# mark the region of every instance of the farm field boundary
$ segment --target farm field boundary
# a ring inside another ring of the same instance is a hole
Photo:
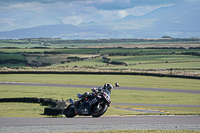
[[[131,72],[97,72],[87,71],[89,72],[83,71],[1,71],[0,74],[92,74],[109,75],[140,75],[149,76],[164,77],[168,77],[181,78],[196,79],[200,79],[200,77],[196,76],[179,75],[162,74],[156,73],[147,73]]]

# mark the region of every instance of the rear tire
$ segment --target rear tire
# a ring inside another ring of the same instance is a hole
[[[71,104],[63,111],[65,112],[63,112],[66,117],[69,118],[73,118],[75,116],[75,112],[74,107],[70,107],[73,105]]]
[[[91,112],[92,116],[93,117],[100,117],[101,116],[107,111],[108,105],[107,103],[100,103],[100,106],[98,110],[97,107],[97,106],[92,109],[92,114]]]

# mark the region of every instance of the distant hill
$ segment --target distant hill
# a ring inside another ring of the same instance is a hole
[[[61,24],[57,25],[47,25],[30,28],[26,28],[17,30],[2,32],[0,32],[0,39],[20,38],[37,38],[41,37],[54,38],[58,38],[77,39],[86,39],[105,38],[111,38],[116,36],[118,32],[113,31],[99,28],[95,29],[81,27],[65,24]]]
[[[29,38],[46,37],[52,37],[58,35],[62,35],[60,34],[74,32],[78,31],[78,28],[76,26],[70,25],[60,24],[62,25],[47,25],[41,26],[30,28],[28,28],[16,30],[4,32],[0,32],[0,38]]]
[[[167,35],[175,38],[196,37],[200,37],[200,19],[199,15],[200,9],[200,1],[195,1],[191,2],[184,2],[181,4],[168,7],[164,7],[153,11],[145,15],[141,16],[127,16],[122,19],[118,20],[110,21],[98,22],[83,23],[77,26],[69,25],[65,24],[53,25],[47,25],[30,28],[16,30],[10,31],[0,32],[0,39],[15,38],[29,38],[46,37],[55,38],[57,37],[67,39],[97,39],[106,38],[104,39],[111,38],[160,38],[165,35]]]

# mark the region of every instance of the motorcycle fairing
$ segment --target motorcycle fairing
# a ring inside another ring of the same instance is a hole
[[[108,103],[110,104],[111,103],[111,99],[109,95],[108,94],[104,92],[103,95],[103,96]]]
[[[82,115],[80,114],[85,115],[90,115],[91,114],[91,110],[94,104],[96,104],[98,101],[98,96],[97,98],[94,94],[94,96],[91,96],[86,99],[86,97],[83,102],[79,103],[82,104],[78,107],[75,107],[76,113],[77,114]]]

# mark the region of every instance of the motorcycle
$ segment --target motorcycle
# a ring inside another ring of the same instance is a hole
[[[94,88],[92,89],[93,93],[85,92],[87,93],[81,94],[77,94],[78,100],[74,99],[74,100],[70,98],[69,100],[70,104],[64,111],[64,113],[67,118],[71,118],[77,115],[89,116],[92,115],[92,117],[99,117],[103,115],[107,110],[110,105],[111,101],[111,99],[109,93],[103,88],[105,87],[99,87],[98,89]],[[119,84],[117,83],[116,82],[115,87],[119,87]]]

